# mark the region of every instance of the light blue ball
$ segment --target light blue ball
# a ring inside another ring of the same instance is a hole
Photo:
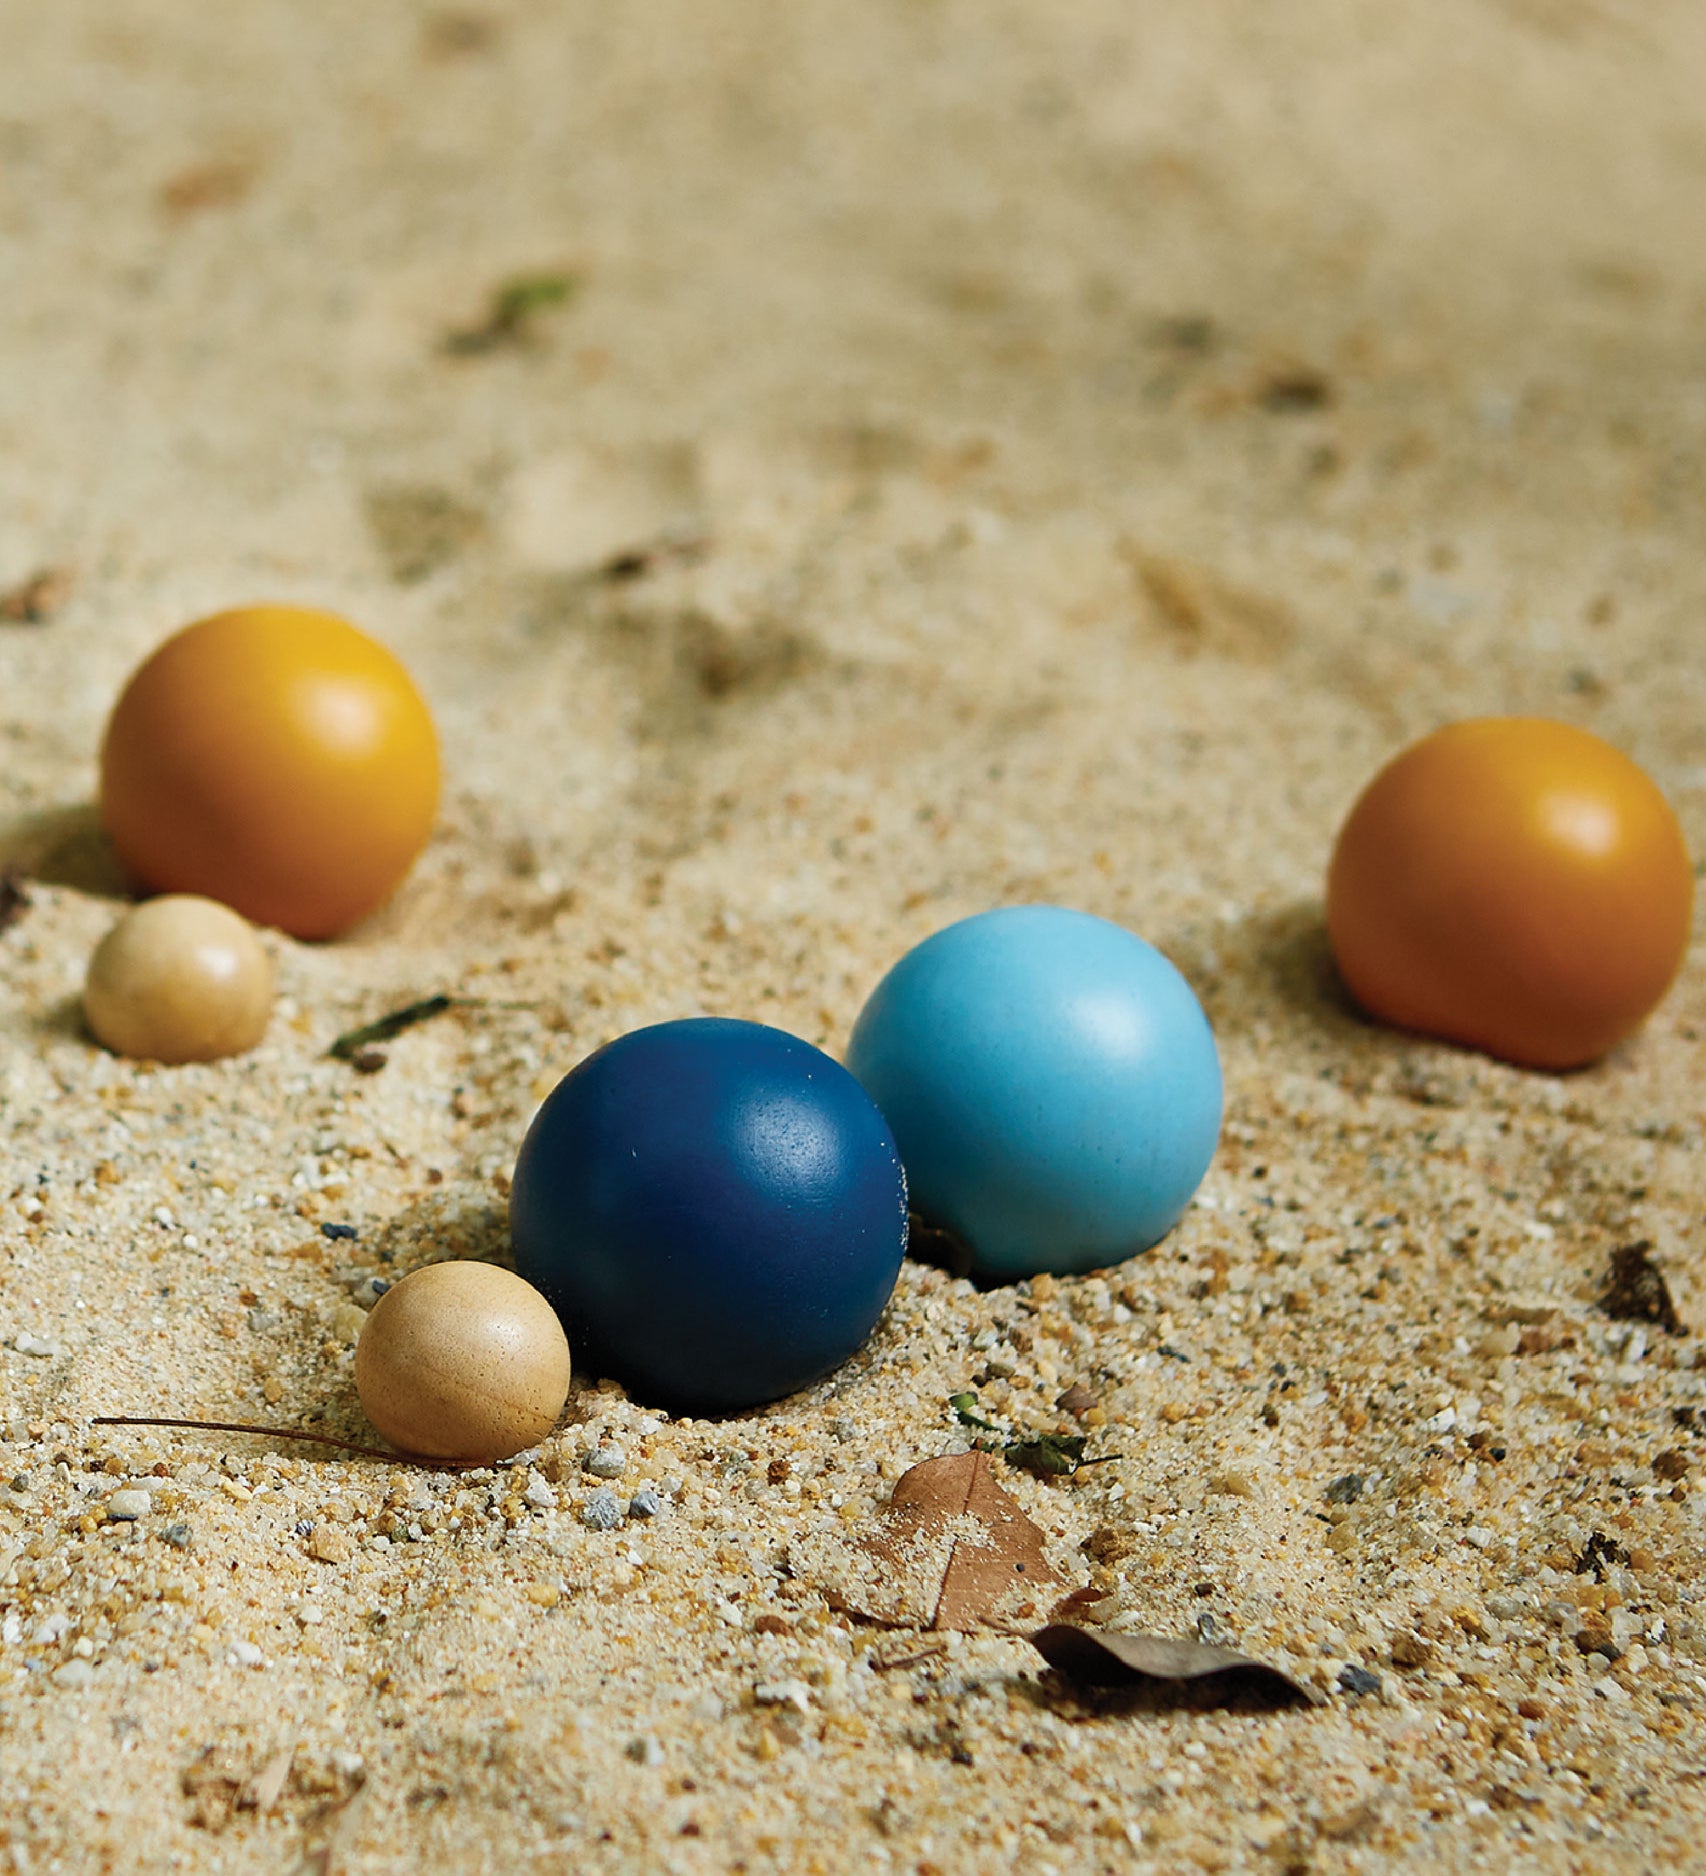
[[[1163,954],[1119,925],[1051,905],[992,910],[951,925],[914,947],[878,984],[855,1024],[846,1063],[881,1109],[898,1144],[916,1212],[969,1245],[978,1274],[999,1280],[1109,1266],[1151,1246],[1175,1225],[1214,1156],[1222,1112],[1222,1080],[1211,1027],[1187,982]]]

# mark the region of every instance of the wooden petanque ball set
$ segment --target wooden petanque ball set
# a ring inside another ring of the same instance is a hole
[[[671,1411],[730,1413],[778,1399],[822,1379],[862,1348],[886,1307],[908,1247],[909,1214],[957,1248],[965,1272],[988,1284],[1107,1267],[1149,1249],[1177,1223],[1210,1166],[1221,1122],[1223,1085],[1212,1028],[1184,976],[1142,937],[1084,911],[1028,904],[966,917],[918,943],[875,986],[853,1027],[845,1066],[800,1038],[755,1022],[702,1017],[623,1034],[571,1069],[538,1111],[518,1152],[510,1204],[515,1270],[469,1261],[423,1265],[387,1289],[369,1315],[356,1351],[356,1388],[369,1421],[400,1456],[443,1464],[490,1464],[534,1447],[562,1418],[574,1361]],[[440,788],[438,742],[429,710],[400,662],[342,617],[290,606],[257,606],[201,620],[164,642],[133,675],[112,712],[100,756],[102,819],[120,859],[146,897],[124,913],[90,959],[83,1007],[91,1034],[114,1053],[166,1063],[207,1062],[254,1048],[267,1028],[273,981],[255,923],[307,940],[334,939],[393,895],[430,837]],[[1650,778],[1605,741],[1556,721],[1494,717],[1450,724],[1401,753],[1370,782],[1346,819],[1327,870],[1326,930],[1346,990],[1377,1021],[1554,1073],[1594,1062],[1639,1027],[1680,970],[1690,931],[1694,872],[1675,816]]]

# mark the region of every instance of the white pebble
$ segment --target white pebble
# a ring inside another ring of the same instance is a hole
[[[533,1471],[529,1475],[523,1494],[524,1502],[535,1508],[548,1510],[555,1508],[557,1502],[555,1493],[549,1483],[537,1472]]]
[[[300,1626],[309,1627],[316,1626],[324,1622],[324,1613],[320,1606],[312,1603],[304,1603],[297,1609],[296,1618]]]
[[[622,1508],[615,1494],[607,1489],[601,1489],[590,1496],[581,1508],[580,1515],[582,1521],[588,1528],[599,1531],[613,1530],[622,1520],[623,1514]]]
[[[757,1683],[752,1690],[755,1704],[773,1706],[793,1706],[803,1715],[810,1713],[811,1693],[802,1681],[795,1679],[782,1681]]]
[[[111,1521],[134,1521],[149,1515],[152,1509],[152,1498],[146,1490],[127,1488],[113,1493],[106,1503],[106,1516]]]
[[[73,1658],[63,1663],[54,1670],[51,1677],[56,1685],[66,1689],[77,1690],[88,1686],[94,1675],[94,1668],[87,1659]]]
[[[373,1275],[364,1275],[353,1292],[351,1300],[361,1309],[370,1310],[392,1285],[387,1280]]]
[[[262,1666],[264,1658],[261,1649],[253,1643],[242,1640],[232,1643],[229,1653],[229,1658],[233,1664],[247,1667],[258,1668]]]
[[[597,1477],[608,1479],[620,1478],[626,1468],[626,1456],[622,1448],[613,1444],[606,1444],[599,1447],[589,1454],[583,1463],[586,1471]]]

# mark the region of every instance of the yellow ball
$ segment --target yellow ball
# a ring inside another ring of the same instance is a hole
[[[543,1440],[555,1426],[568,1396],[571,1374],[570,1351],[560,1322],[547,1300],[524,1280],[498,1265],[453,1260],[418,1268],[386,1292],[372,1310],[356,1348],[357,1393],[372,1425],[400,1451],[414,1456],[486,1464],[510,1457]]]
[[[252,928],[231,909],[202,897],[175,895],[150,900],[126,912],[97,947],[89,965],[84,992],[85,1019],[96,1039],[119,1055],[168,1063],[209,1061],[247,1052],[263,1038],[271,1011],[274,978],[268,957]]]

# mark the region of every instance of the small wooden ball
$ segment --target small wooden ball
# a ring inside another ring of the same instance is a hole
[[[147,901],[127,911],[103,939],[90,960],[83,1000],[86,1021],[95,1038],[118,1055],[167,1063],[210,1061],[246,1052],[260,1043],[269,1022],[273,995],[273,973],[267,954],[249,923],[229,908],[199,896],[171,895]]]
[[[554,1428],[568,1396],[572,1364],[565,1333],[551,1305],[530,1284],[501,1266],[473,1261],[450,1261],[419,1267],[384,1293],[370,1314],[357,1345],[355,1371],[358,1395],[370,1421],[385,1439],[409,1455],[482,1464],[509,1458],[544,1439]]]

